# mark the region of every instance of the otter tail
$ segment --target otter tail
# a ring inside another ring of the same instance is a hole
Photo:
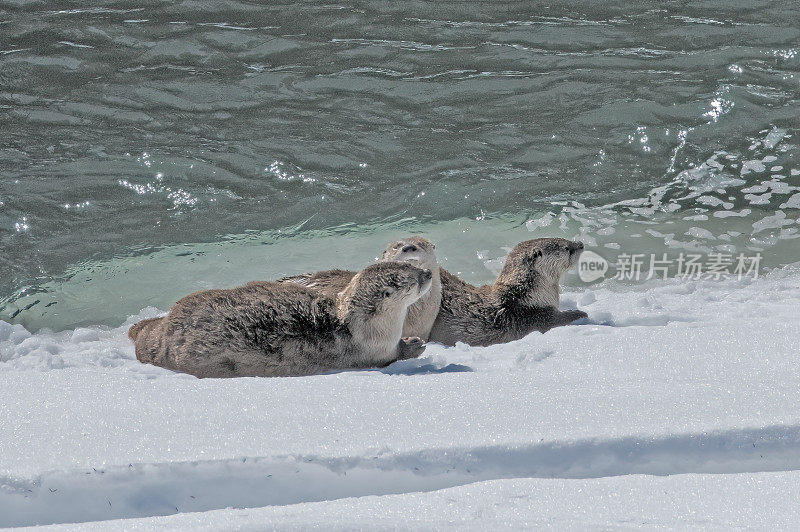
[[[129,328],[128,335],[136,344],[136,357],[140,362],[147,363],[155,363],[155,360],[157,352],[158,338],[151,335],[158,326],[163,323],[163,318],[153,318],[140,321]]]
[[[129,338],[135,342],[138,336],[142,330],[151,328],[151,326],[156,325],[156,322],[160,322],[163,318],[152,318],[150,319],[146,319],[135,324],[131,326],[128,332]]]

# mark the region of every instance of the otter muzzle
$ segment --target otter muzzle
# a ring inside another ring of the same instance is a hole
[[[584,249],[584,244],[579,241],[573,241],[568,245],[569,251],[569,265],[570,267],[576,264],[580,256]]]
[[[432,285],[432,273],[428,268],[422,269],[419,275],[419,292],[420,296],[425,295],[430,289]]]

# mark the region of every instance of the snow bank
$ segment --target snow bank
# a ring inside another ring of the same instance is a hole
[[[158,313],[150,308],[118,329],[91,328],[31,335],[21,327],[0,322],[0,427],[0,526],[76,522],[317,501],[350,497],[437,490],[479,482],[456,490],[482,490],[489,502],[494,491],[519,488],[526,492],[588,489],[603,493],[625,481],[600,477],[640,474],[735,473],[734,485],[773,477],[747,473],[800,469],[800,390],[795,379],[800,369],[800,268],[780,269],[757,281],[660,282],[634,288],[609,285],[563,297],[566,307],[578,305],[592,316],[588,323],[530,336],[518,342],[485,348],[431,346],[422,359],[399,363],[384,369],[298,378],[202,380],[137,363],[125,334],[128,323]],[[305,516],[309,507],[347,516],[347,509],[407,500],[430,500],[430,508],[447,504],[450,489],[434,495],[352,501],[257,511],[251,515]],[[539,510],[520,514],[519,527],[530,517],[535,526],[552,518]],[[638,477],[627,477],[627,489],[646,491]],[[179,528],[201,517],[187,516],[168,522]],[[602,527],[623,514],[611,514],[592,523]],[[670,477],[671,487],[692,491],[676,477]],[[221,512],[221,528],[238,514]],[[357,518],[335,522],[359,526]],[[485,480],[534,478],[494,483]],[[793,472],[784,481],[797,485]],[[574,493],[574,509],[583,496]]]

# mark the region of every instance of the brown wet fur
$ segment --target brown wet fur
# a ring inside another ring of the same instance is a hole
[[[519,243],[510,253],[495,284],[476,287],[441,268],[442,298],[439,312],[429,336],[429,341],[452,345],[459,341],[476,346],[484,346],[517,340],[535,331],[545,332],[552,328],[569,324],[588,315],[580,310],[559,311],[558,307],[560,275],[575,263],[583,247],[580,243],[558,238],[542,238]]]
[[[147,328],[151,328],[157,325],[157,323],[161,322],[162,318],[154,318],[146,319],[137,323],[130,327],[128,334],[129,338],[135,341],[138,335],[143,329]]]
[[[402,338],[402,326],[408,306],[430,287],[431,272],[406,263],[378,263],[359,272],[335,298],[293,283],[254,282],[233,289],[200,291],[180,299],[165,317],[145,320],[132,326],[128,334],[135,342],[137,360],[201,377],[276,376],[307,375],[340,369],[382,366],[403,358],[418,356],[424,348],[418,338]]]
[[[427,341],[438,313],[442,295],[441,281],[439,275],[439,266],[436,259],[434,244],[425,238],[415,235],[390,243],[382,253],[381,261],[411,262],[420,267],[430,269],[433,273],[432,285],[429,292],[409,307],[403,329],[403,337],[419,337]],[[289,282],[315,289],[329,295],[338,294],[350,281],[357,272],[346,270],[334,269],[313,273],[309,273],[282,278],[278,282]]]

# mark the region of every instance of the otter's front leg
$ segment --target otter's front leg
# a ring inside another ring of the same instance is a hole
[[[416,358],[424,352],[426,347],[424,341],[418,337],[406,337],[401,339],[398,345],[398,356],[397,360]]]

